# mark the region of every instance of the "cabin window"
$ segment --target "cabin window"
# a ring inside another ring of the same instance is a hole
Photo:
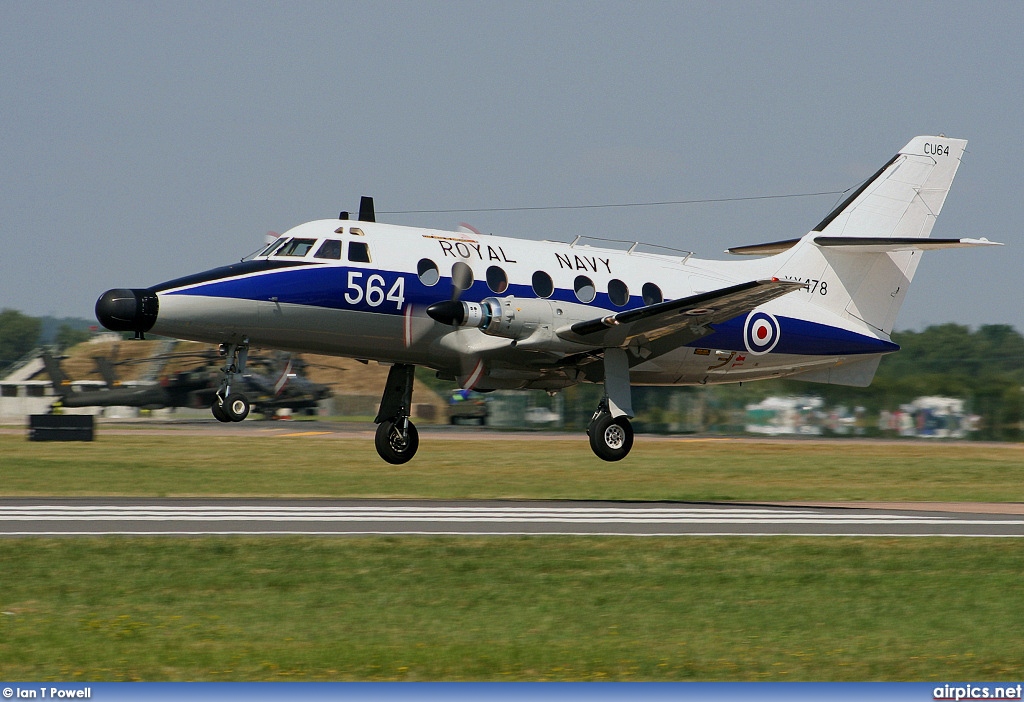
[[[426,286],[434,286],[439,280],[439,270],[437,266],[432,260],[424,258],[418,262],[417,269],[420,282]]]
[[[306,256],[315,244],[317,240],[313,239],[295,238],[285,243],[281,248],[277,249],[274,255],[282,256],[301,257]]]
[[[663,301],[663,297],[661,289],[656,284],[648,282],[643,285],[642,290],[642,297],[645,305],[650,305],[657,304]]]
[[[18,397],[18,385],[4,385],[0,387],[0,396],[5,397]]]
[[[581,275],[576,277],[574,284],[574,288],[578,301],[585,303],[590,303],[596,298],[596,288],[592,280],[586,276]]]
[[[349,242],[348,260],[352,262],[367,263],[371,261],[368,244],[364,242]]]
[[[506,272],[501,268],[497,266],[490,266],[486,272],[487,285],[492,292],[499,294],[504,293],[508,287],[508,280]]]
[[[469,265],[461,261],[456,261],[452,267],[452,283],[453,289],[460,291],[468,290],[473,285],[474,279],[474,275]]]
[[[629,293],[628,286],[622,281],[618,279],[612,279],[608,285],[608,294],[612,303],[617,306],[625,306],[629,300]]]
[[[543,271],[537,271],[533,274],[532,281],[533,292],[540,298],[548,298],[554,293],[554,287],[552,279],[550,275]]]
[[[327,239],[320,247],[314,256],[315,258],[341,260],[341,241],[339,240]]]

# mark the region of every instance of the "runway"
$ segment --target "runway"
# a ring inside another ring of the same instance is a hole
[[[522,501],[281,500],[226,499],[0,498],[0,536],[68,536],[227,535],[250,536],[291,535],[343,536],[376,535],[458,535],[462,536],[521,535],[639,536],[761,536],[1024,537],[1024,517],[1018,514],[960,511],[932,511],[713,503]]]

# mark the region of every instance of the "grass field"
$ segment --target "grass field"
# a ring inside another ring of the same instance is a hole
[[[1018,539],[594,537],[123,538],[0,538],[0,680],[884,680],[1019,679],[1024,676],[1024,587],[1024,551]],[[102,436],[91,444],[40,444],[0,435],[0,495],[45,495],[410,497],[790,501],[1024,501],[1024,447],[1017,445],[640,441],[627,461],[610,465],[592,457],[584,440],[528,437],[454,441],[430,436],[414,462],[397,468],[379,462],[370,439],[194,436]]]
[[[1024,674],[1024,601],[1020,586],[1024,557],[1019,541],[954,539],[667,538],[453,537],[256,539],[200,538],[0,539],[0,680],[1019,680]]]
[[[13,435],[0,436],[0,493],[9,496],[46,495],[412,497],[429,498],[515,498],[780,501],[795,500],[858,501],[957,501],[1024,502],[1024,445],[822,442],[638,441],[631,455],[620,463],[606,463],[592,456],[584,438],[499,437],[485,440],[449,440],[437,435],[423,439],[416,459],[400,467],[387,465],[376,456],[372,440],[302,437],[189,435],[173,436],[102,436],[93,443],[35,443]]]

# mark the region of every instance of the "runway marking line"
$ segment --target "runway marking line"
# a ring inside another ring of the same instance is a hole
[[[275,435],[279,438],[290,437],[297,437],[316,436],[325,435],[333,433],[329,431],[308,431],[304,432],[297,432]]]

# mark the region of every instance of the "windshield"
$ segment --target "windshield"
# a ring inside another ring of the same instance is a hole
[[[269,255],[302,257],[308,254],[316,242],[316,239],[294,238],[284,243]]]

